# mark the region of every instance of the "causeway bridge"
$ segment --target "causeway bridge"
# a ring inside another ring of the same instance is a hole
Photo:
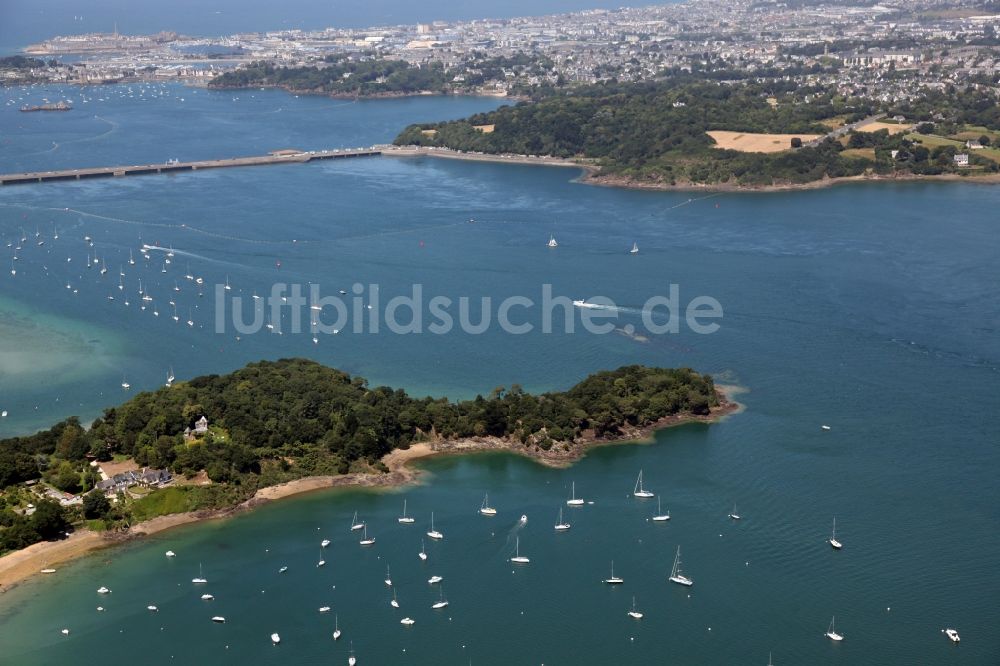
[[[372,146],[367,148],[336,149],[319,151],[281,150],[273,151],[266,155],[213,160],[181,162],[174,160],[158,164],[96,167],[10,174],[0,174],[0,185],[78,180],[94,178],[185,172],[208,169],[283,164],[306,163],[321,160],[341,159],[382,155],[383,150],[381,146]]]

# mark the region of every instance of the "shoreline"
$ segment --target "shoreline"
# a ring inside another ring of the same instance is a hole
[[[412,467],[411,462],[437,455],[460,455],[484,451],[503,451],[529,458],[540,464],[554,468],[566,468],[586,456],[590,449],[601,446],[649,442],[657,431],[690,423],[710,423],[743,410],[743,406],[731,397],[738,391],[733,387],[716,386],[721,404],[706,415],[681,414],[668,417],[647,426],[623,431],[620,437],[609,439],[586,436],[571,444],[560,444],[547,451],[497,437],[477,437],[454,440],[437,439],[413,444],[408,449],[393,449],[380,460],[388,468],[387,472],[305,477],[257,490],[253,497],[237,505],[221,509],[211,509],[160,516],[135,525],[124,533],[98,532],[80,528],[64,540],[40,542],[0,557],[0,596],[40,573],[42,569],[69,562],[97,550],[143,538],[183,525],[237,515],[276,500],[331,488],[394,488],[417,482],[423,472]]]
[[[989,185],[1000,183],[1000,173],[979,175],[952,173],[936,175],[902,174],[892,175],[864,175],[829,178],[803,183],[787,183],[757,186],[723,183],[702,184],[692,183],[669,184],[640,181],[614,174],[604,174],[599,166],[572,158],[568,159],[543,156],[508,154],[489,154],[469,153],[441,147],[407,146],[387,146],[382,149],[382,155],[390,157],[426,157],[525,165],[571,167],[580,169],[585,173],[577,181],[588,185],[635,190],[670,192],[755,193],[790,192],[816,190],[846,184],[868,183],[955,182]]]

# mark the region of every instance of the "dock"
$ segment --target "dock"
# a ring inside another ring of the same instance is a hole
[[[274,151],[266,155],[212,160],[182,162],[173,160],[164,163],[140,165],[96,167],[10,174],[0,174],[0,185],[49,182],[138,175],[175,173],[210,169],[285,164],[307,163],[322,160],[377,156],[382,154],[382,148],[377,145],[367,148],[336,149],[317,151],[282,150]]]

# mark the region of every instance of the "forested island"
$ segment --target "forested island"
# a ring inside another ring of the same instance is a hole
[[[208,375],[140,394],[120,406],[110,408],[87,429],[74,417],[33,435],[0,440],[0,553],[22,548],[39,540],[52,538],[84,519],[95,529],[124,529],[135,522],[172,512],[231,507],[252,498],[258,489],[307,477],[388,473],[383,456],[418,443],[449,444],[476,441],[474,448],[503,448],[550,460],[572,460],[595,442],[634,438],[671,423],[710,418],[733,407],[717,390],[711,378],[688,369],[668,369],[631,366],[593,374],[568,390],[532,395],[515,385],[464,401],[410,397],[404,390],[369,386],[366,380],[302,358],[257,362],[228,375]],[[129,460],[142,468],[169,471],[176,480],[161,488],[109,491],[97,488],[100,479],[96,467],[103,462]],[[81,506],[67,508],[50,499],[38,499],[46,487],[83,497]],[[185,486],[184,479],[198,476],[202,482]],[[33,503],[33,514],[24,509]]]
[[[744,187],[798,185],[854,176],[881,177],[994,174],[999,170],[1000,152],[989,147],[1000,131],[1000,116],[991,93],[974,87],[927,94],[918,100],[884,108],[864,99],[843,97],[824,87],[804,87],[794,82],[711,81],[679,73],[659,82],[610,84],[537,92],[536,99],[455,121],[407,126],[395,140],[395,145],[447,148],[463,152],[569,158],[597,167],[596,180],[619,184],[674,186],[718,185]],[[782,141],[767,153],[724,146],[710,133],[720,131]],[[872,123],[873,131],[851,125],[873,117],[890,117],[887,123]],[[955,156],[967,153],[964,164]],[[975,152],[965,150],[975,140]]]

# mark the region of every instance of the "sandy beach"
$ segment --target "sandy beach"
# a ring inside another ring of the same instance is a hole
[[[550,467],[563,468],[583,458],[590,449],[599,446],[650,441],[656,431],[688,423],[709,423],[741,410],[742,406],[730,397],[737,391],[732,387],[718,387],[721,405],[705,416],[680,415],[669,417],[649,426],[625,431],[615,439],[596,438],[586,435],[572,444],[557,444],[547,451],[496,437],[480,437],[455,440],[436,439],[413,444],[408,449],[396,449],[381,458],[387,472],[353,473],[337,476],[313,476],[259,489],[252,498],[236,506],[223,509],[197,511],[160,516],[132,526],[126,533],[102,533],[80,529],[64,540],[38,543],[0,558],[0,593],[8,591],[17,584],[41,573],[43,568],[56,568],[61,564],[98,549],[154,534],[186,524],[236,515],[275,500],[334,487],[396,487],[416,482],[421,472],[410,465],[413,461],[435,455],[456,455],[482,451],[503,451],[522,455]]]

